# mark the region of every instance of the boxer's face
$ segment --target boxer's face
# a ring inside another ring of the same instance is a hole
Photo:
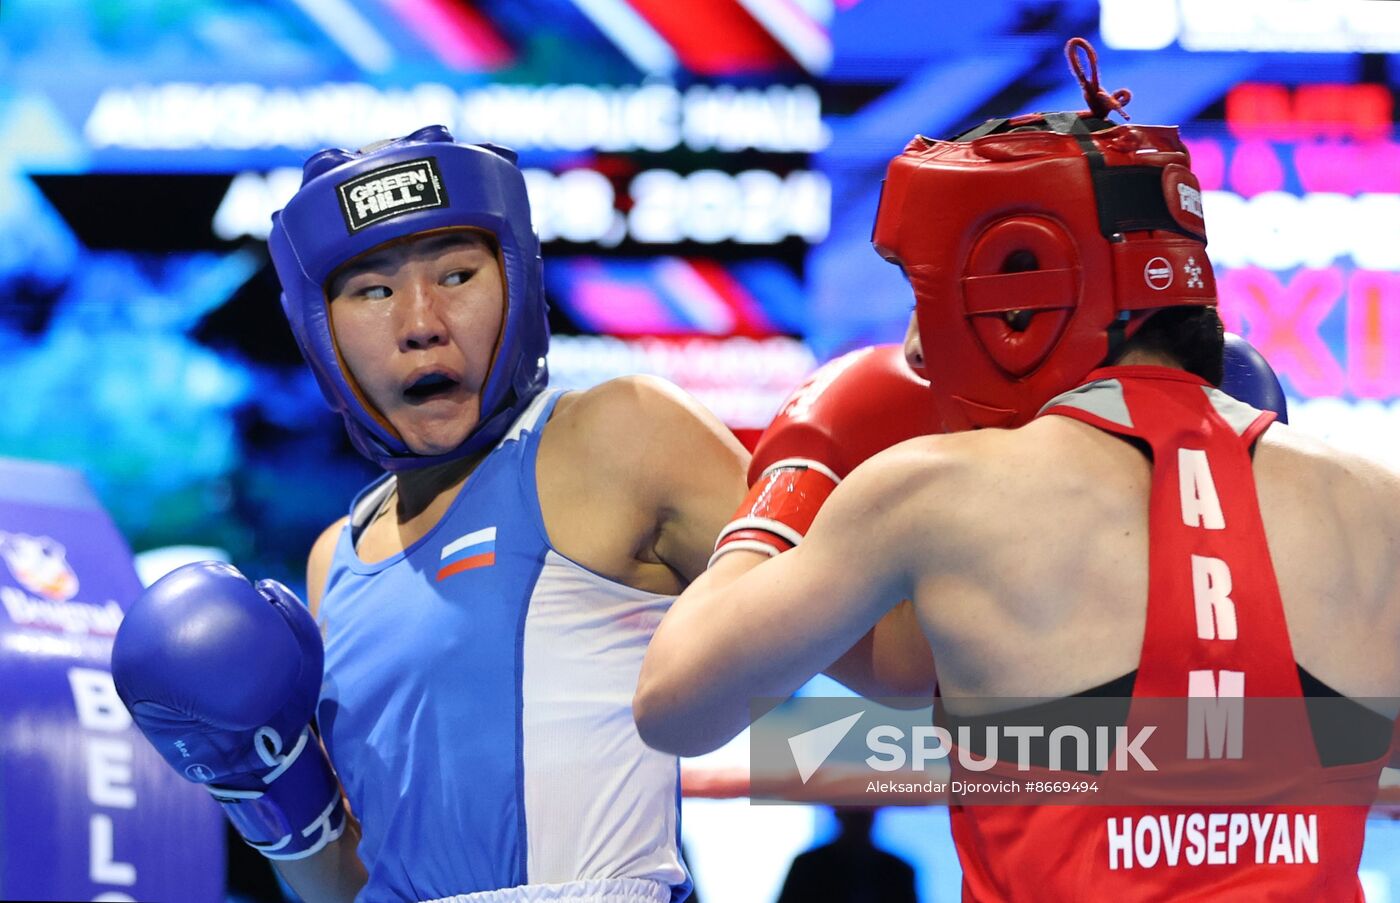
[[[329,285],[331,323],[341,358],[368,403],[395,428],[412,451],[425,455],[443,454],[459,446],[479,421],[481,392],[492,362],[505,313],[504,285],[496,251],[483,236],[468,231],[428,235],[368,253],[342,270]]]

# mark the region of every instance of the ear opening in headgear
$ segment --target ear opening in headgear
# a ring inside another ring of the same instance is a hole
[[[1010,273],[1031,272],[1039,269],[1039,261],[1035,253],[1030,249],[1022,248],[1010,252],[1006,257],[1000,269],[1000,273]],[[1015,332],[1024,332],[1031,324],[1035,311],[1023,309],[1006,311],[1002,316],[1009,328]]]

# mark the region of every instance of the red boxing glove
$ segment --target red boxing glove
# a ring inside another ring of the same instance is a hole
[[[839,483],[856,466],[877,453],[909,438],[941,431],[928,384],[907,367],[901,345],[890,344],[858,349],[824,365],[793,393],[758,442],[749,471],[750,490],[732,522],[721,532],[710,565],[727,552],[743,549],[773,555],[799,544],[819,509]]]

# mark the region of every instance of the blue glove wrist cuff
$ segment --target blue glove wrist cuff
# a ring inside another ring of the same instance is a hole
[[[294,748],[260,779],[265,786],[261,789],[240,789],[210,785],[204,786],[221,804],[230,820],[248,844],[270,859],[291,860],[311,856],[342,834],[346,820],[338,782],[328,758],[308,727],[304,729]]]

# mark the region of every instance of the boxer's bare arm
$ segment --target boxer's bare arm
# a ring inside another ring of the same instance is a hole
[[[353,903],[357,895],[367,882],[367,874],[356,853],[360,835],[360,825],[352,818],[348,818],[345,829],[341,836],[313,855],[299,860],[273,862],[277,871],[306,903]]]
[[[744,495],[748,456],[722,422],[688,395],[666,382],[646,377],[617,378],[562,402],[542,445],[540,468],[541,497],[551,537],[561,552],[600,573],[636,587],[666,593],[677,592],[704,571],[716,537]],[[825,672],[861,694],[889,698],[930,698],[936,681],[931,656],[910,602],[899,605],[825,668]],[[589,462],[581,481],[577,461]],[[600,523],[616,528],[599,531]]]
[[[619,476],[630,475],[638,483],[636,489],[662,516],[651,552],[688,582],[705,572],[716,537],[742,499],[749,457],[729,429],[689,395],[667,382],[642,377],[615,381],[616,387],[627,386],[629,399],[609,412],[618,420],[605,426],[608,434],[627,423],[645,423],[652,438],[644,455],[620,460]],[[825,671],[864,696],[931,698],[935,681],[931,655],[910,601],[896,606]]]
[[[356,852],[362,829],[349,809],[348,802],[344,802],[347,810],[346,827],[341,836],[313,855],[301,860],[273,861],[276,869],[301,898],[311,903],[323,901],[352,901],[367,882],[367,873]],[[317,615],[338,536],[347,521],[343,517],[326,529],[314,544],[308,560],[307,575],[307,603],[313,616]]]
[[[324,530],[316,540],[308,557],[307,572],[307,599],[308,607],[314,617],[318,616],[320,602],[324,591],[335,549],[341,531],[348,521],[348,517],[342,517]]]
[[[663,381],[645,376],[616,379],[562,400],[542,439],[537,468],[540,502],[551,541],[561,553],[603,575],[633,587],[666,594],[675,593],[703,571],[717,535],[743,496],[748,456],[729,431],[691,398]]]
[[[1400,670],[1394,652],[1400,636],[1400,476],[1376,462],[1335,449],[1284,425],[1269,428],[1254,454],[1258,497],[1273,556],[1297,663],[1347,696],[1377,700],[1392,697],[1400,686]]]
[[[912,597],[918,570],[928,566],[926,544],[916,539],[936,529],[936,515],[916,500],[937,497],[941,470],[929,451],[931,439],[920,439],[885,452],[855,470],[834,492],[799,547],[755,566],[756,553],[736,552],[725,557],[684,592],[655,634],[645,660],[633,709],[642,737],[655,748],[690,756],[714,749],[741,731],[749,723],[749,700],[758,697],[785,697],[856,644],[900,599]]]
[[[731,432],[714,415],[681,390],[667,383],[652,383],[656,390],[640,394],[641,415],[654,421],[661,455],[643,470],[645,487],[661,516],[652,548],[656,556],[689,582],[703,573],[713,550],[715,538],[745,494],[749,456]]]
[[[879,698],[898,707],[918,707],[928,704],[936,688],[937,678],[933,657],[912,601],[905,599],[889,611],[863,637],[824,672],[857,693],[870,698]]]

